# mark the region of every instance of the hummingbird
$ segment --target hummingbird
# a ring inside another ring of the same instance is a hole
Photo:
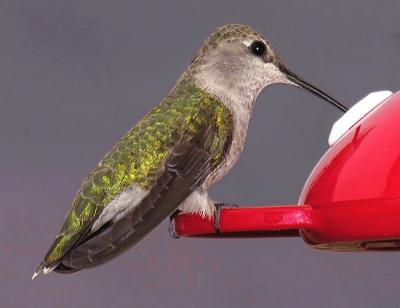
[[[300,77],[288,68],[272,48],[270,42],[248,25],[230,24],[218,28],[206,39],[172,89],[163,100],[116,143],[85,179],[75,197],[62,227],[33,277],[41,273],[47,274],[53,271],[60,273],[70,273],[97,266],[119,255],[136,244],[166,219],[178,212],[196,214],[215,221],[217,229],[221,204],[214,202],[207,193],[208,189],[224,177],[237,161],[243,149],[250,119],[256,99],[263,89],[274,84],[287,84],[305,89],[343,111],[348,110],[345,106]]]

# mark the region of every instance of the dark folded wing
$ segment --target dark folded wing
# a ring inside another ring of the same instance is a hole
[[[190,139],[182,140],[175,145],[164,165],[164,169],[149,192],[131,213],[114,223],[107,224],[97,231],[78,243],[62,260],[62,263],[54,270],[60,272],[69,272],[99,265],[117,256],[134,245],[160,224],[165,219],[175,211],[178,207],[194,190],[200,186],[212,169],[212,160],[215,155],[213,151],[217,148],[223,148],[227,150],[230,139],[221,140],[214,131],[213,127],[209,126],[199,130],[197,134]],[[219,147],[215,145],[221,143]],[[222,160],[224,155],[220,155]]]

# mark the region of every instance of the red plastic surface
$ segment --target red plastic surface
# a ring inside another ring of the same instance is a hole
[[[255,235],[276,236],[274,232],[280,232],[279,235],[292,234],[288,231],[296,230],[310,226],[309,212],[310,208],[307,206],[294,206],[277,206],[246,208],[240,208],[222,209],[220,219],[220,236],[238,236]],[[195,215],[187,215],[183,214],[177,216],[175,220],[176,228],[177,233],[181,236],[206,236],[215,235],[216,231],[214,225],[214,221],[207,220]]]
[[[271,232],[290,230],[298,230],[307,242],[321,248],[346,249],[363,249],[396,248],[400,245],[397,241],[400,236],[400,91],[389,98],[352,127],[341,139],[330,148],[315,167],[305,185],[301,194],[298,206],[265,207],[230,209],[222,210],[220,224],[221,236],[232,234],[240,236],[256,232],[271,236]],[[176,220],[177,233],[181,236],[208,236],[216,233],[212,222],[190,215],[179,215]]]

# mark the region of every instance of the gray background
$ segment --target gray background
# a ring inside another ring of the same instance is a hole
[[[72,199],[82,179],[117,139],[161,100],[187,65],[204,38],[217,26],[227,23],[249,23],[266,36],[291,68],[349,106],[371,91],[382,89],[398,90],[400,75],[400,1],[195,1],[173,1],[41,0],[32,1],[2,0],[0,7],[0,307],[245,307],[396,307],[400,299],[400,265],[398,253],[336,253],[313,250],[298,238],[282,239],[217,240],[193,239],[170,240],[165,223],[133,249],[104,266],[66,276],[54,274],[31,281],[31,275],[57,233]],[[327,148],[327,137],[331,126],[341,113],[302,90],[284,86],[276,86],[265,90],[259,98],[249,131],[248,142],[241,159],[232,172],[211,193],[216,199],[241,204],[294,204],[311,169]]]

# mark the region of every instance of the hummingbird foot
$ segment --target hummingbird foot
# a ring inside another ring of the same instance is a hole
[[[176,231],[175,218],[181,211],[180,210],[176,210],[170,217],[169,228],[168,226],[168,231],[171,237],[171,238],[175,239],[179,239],[179,236]]]
[[[214,219],[214,227],[216,231],[217,235],[221,233],[220,228],[220,224],[221,210],[224,209],[238,208],[240,206],[236,205],[221,203],[218,203],[214,204],[216,209]]]

